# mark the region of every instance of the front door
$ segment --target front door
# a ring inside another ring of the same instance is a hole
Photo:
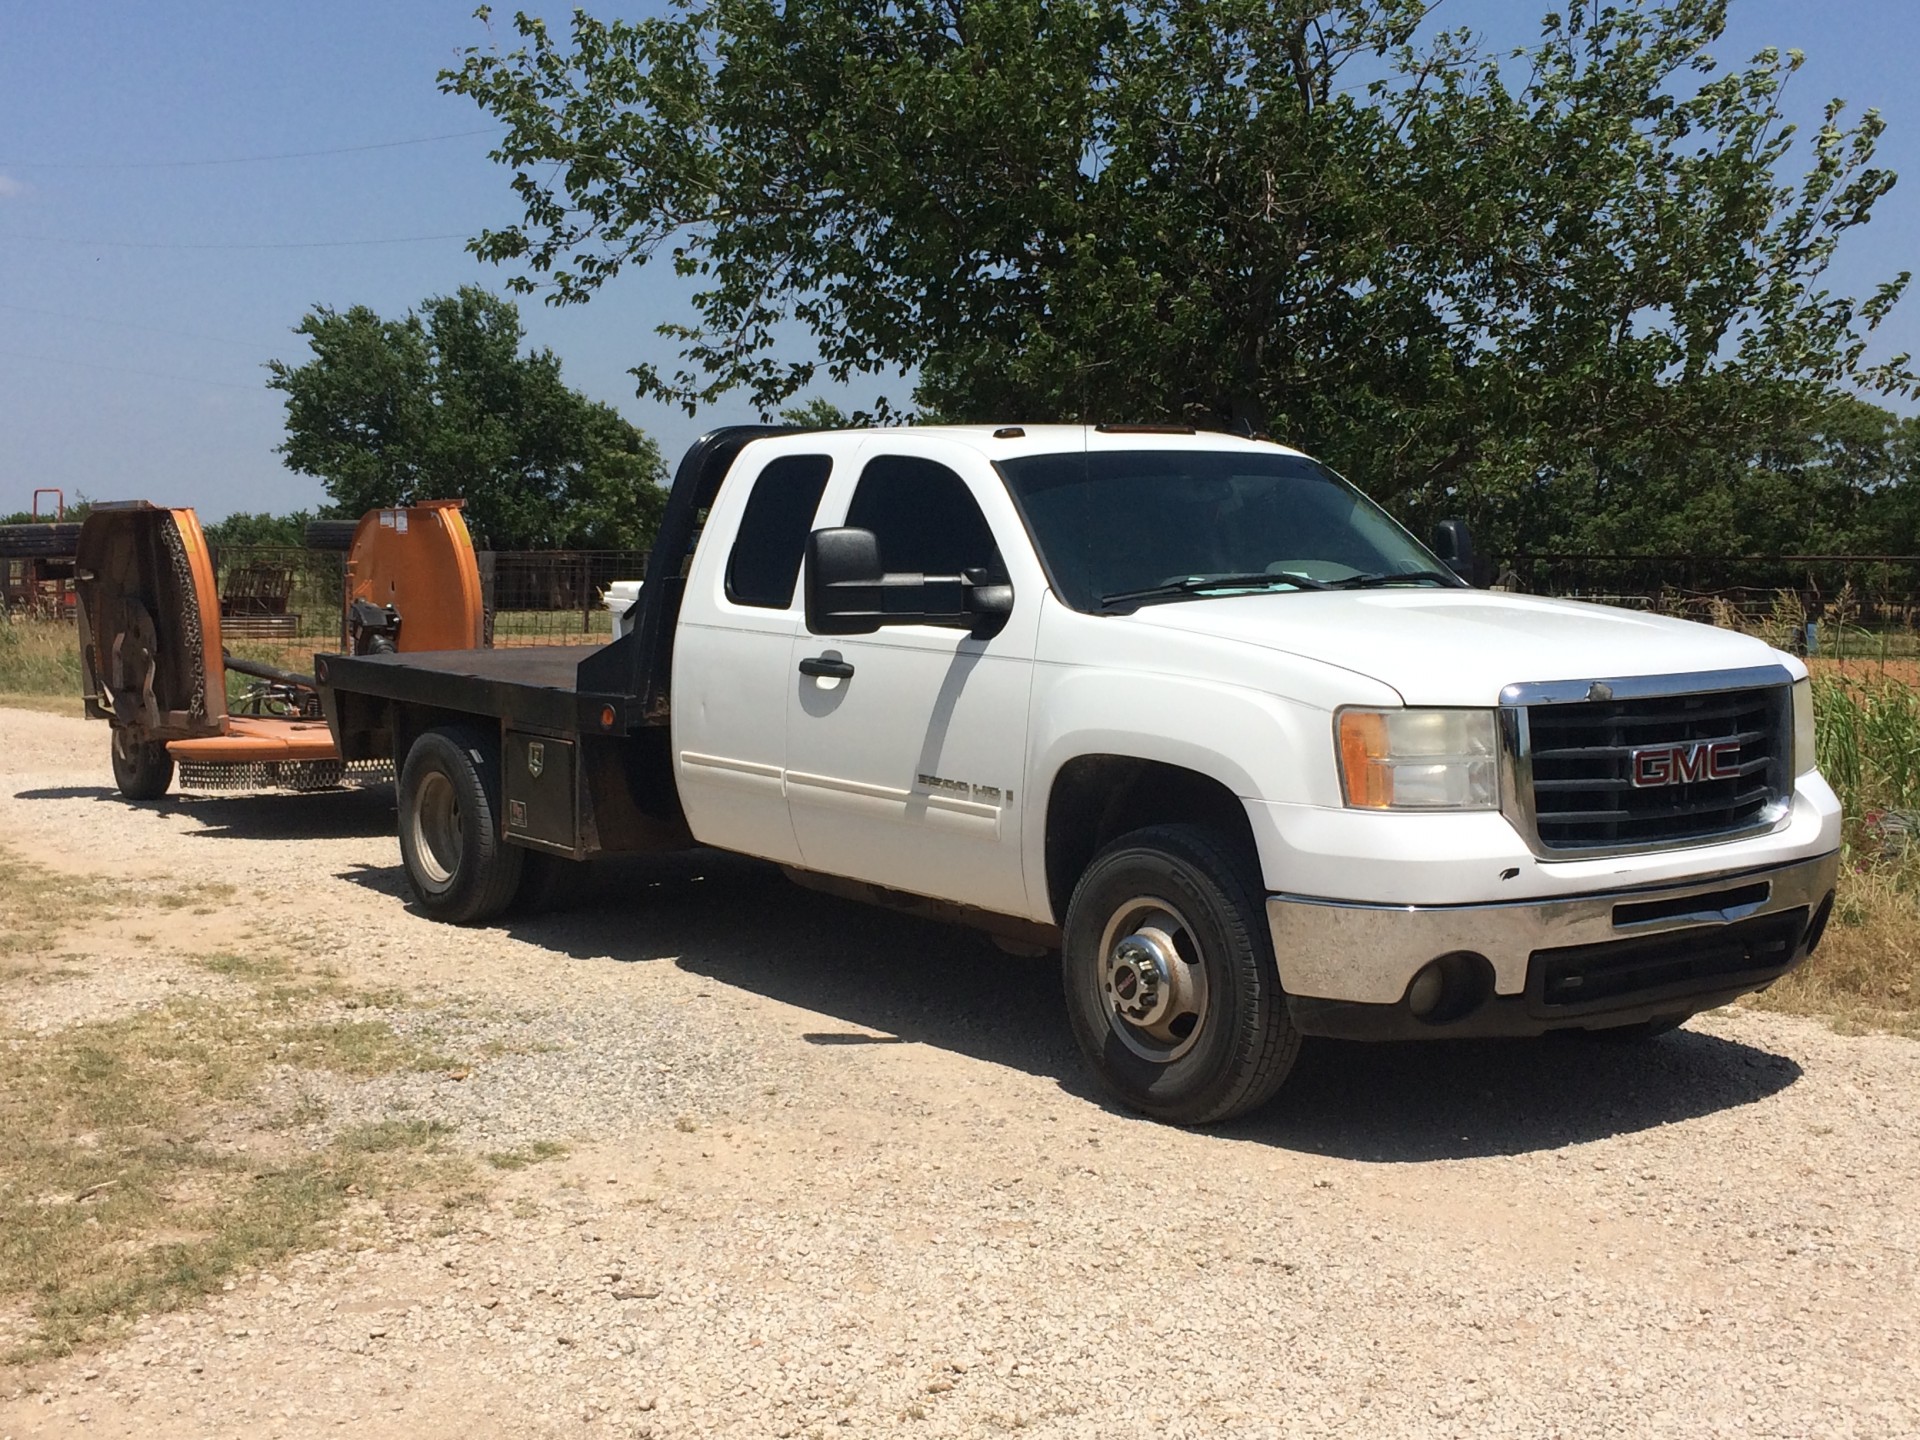
[[[1027,716],[1040,586],[1015,576],[1015,609],[1007,625],[991,638],[975,638],[965,630],[929,625],[890,626],[871,635],[819,637],[798,628],[791,658],[786,782],[790,811],[805,868],[1009,914],[1031,914],[1020,859]],[[946,575],[972,569],[1007,578],[995,526],[1018,525],[1004,491],[989,472],[977,477],[978,491],[955,468],[923,455],[880,453],[867,457],[841,523],[874,531],[884,569]]]

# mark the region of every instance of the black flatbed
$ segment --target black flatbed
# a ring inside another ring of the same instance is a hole
[[[544,645],[373,655],[316,655],[315,675],[325,713],[344,760],[403,758],[407,737],[420,723],[440,724],[448,714],[499,719],[511,730],[533,730],[556,736],[613,737],[659,730],[669,722],[673,637],[689,564],[705,513],[739,450],[756,438],[794,432],[794,426],[730,426],[700,437],[682,459],[669,494],[629,633],[602,645]],[[410,721],[403,712],[421,712]]]
[[[503,719],[513,724],[559,733],[624,731],[626,707],[623,695],[580,690],[578,666],[605,646],[545,645],[356,656],[324,655],[316,657],[316,678],[328,687],[365,696]],[[603,726],[602,711],[612,704],[619,723]]]

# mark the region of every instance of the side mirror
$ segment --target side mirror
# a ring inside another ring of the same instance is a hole
[[[820,635],[865,635],[889,625],[930,624],[968,629],[976,638],[988,638],[1003,627],[1014,606],[1012,586],[975,570],[956,575],[926,575],[916,572],[887,572],[882,569],[876,536],[868,529],[839,527],[814,530],[808,537],[806,557],[805,621],[808,632]]]
[[[1439,521],[1432,534],[1432,547],[1436,555],[1458,576],[1470,585],[1476,584],[1476,554],[1471,531],[1465,522],[1457,519]]]
[[[972,620],[971,631],[975,638],[988,638],[1004,627],[1013,610],[1014,594],[1012,584],[991,579],[982,572],[963,572],[962,602],[966,613]]]
[[[886,578],[881,568],[876,535],[867,529],[842,527],[814,530],[808,537],[806,557],[805,621],[809,631],[816,634],[868,634],[877,630],[881,622],[876,592]]]

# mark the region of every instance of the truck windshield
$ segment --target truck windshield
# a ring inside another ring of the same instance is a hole
[[[1138,604],[1228,593],[1460,583],[1386,513],[1319,463],[1302,456],[1228,451],[1148,450],[1039,455],[999,461],[999,467],[1024,515],[1057,591],[1068,604],[1085,612],[1132,608]]]

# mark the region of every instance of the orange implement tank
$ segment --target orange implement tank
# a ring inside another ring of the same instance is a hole
[[[471,538],[461,513],[461,501],[438,501],[368,512],[357,524],[348,560],[347,601],[362,600],[377,606],[390,606],[402,617],[396,648],[403,652],[473,649],[483,645],[485,621],[484,600]]]

